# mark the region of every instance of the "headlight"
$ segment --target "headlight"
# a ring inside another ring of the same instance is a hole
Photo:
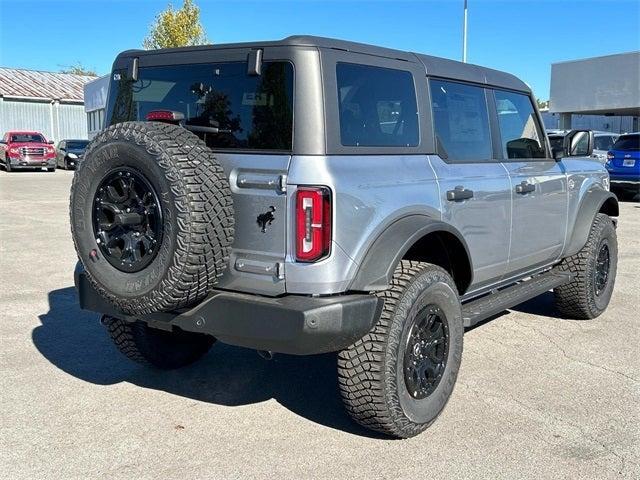
[[[73,153],[68,153],[67,157],[68,156],[71,159],[77,159],[78,157],[79,156]]]
[[[19,153],[19,148],[13,147],[14,148],[10,148],[9,151],[10,153],[17,154]]]
[[[52,154],[50,153],[55,153],[55,151],[53,147],[46,147],[46,149],[47,153]]]

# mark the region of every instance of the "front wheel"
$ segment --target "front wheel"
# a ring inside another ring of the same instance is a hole
[[[554,290],[556,305],[559,311],[565,316],[576,319],[590,319],[598,317],[607,308],[613,291],[617,269],[617,240],[615,227],[611,218],[604,214],[598,213],[595,217],[590,230],[587,242],[583,248],[573,256],[565,258],[557,268],[573,273],[573,280],[569,283],[558,287]]]
[[[118,349],[131,360],[146,366],[166,370],[181,368],[195,362],[207,353],[215,341],[215,338],[204,334],[182,331],[183,330],[168,331],[151,328],[142,322],[130,322],[106,315],[100,320],[106,327],[111,338]]]
[[[12,170],[11,164],[9,158],[7,158],[5,164],[6,173],[7,172],[11,172]]]
[[[384,299],[384,307],[380,318],[370,333],[348,348],[340,352],[338,358],[339,385],[346,409],[356,421],[367,428],[400,438],[407,438],[419,434],[432,424],[445,406],[453,390],[461,362],[463,346],[463,325],[460,302],[453,279],[445,270],[432,264],[403,260],[396,269],[389,289],[378,294]]]

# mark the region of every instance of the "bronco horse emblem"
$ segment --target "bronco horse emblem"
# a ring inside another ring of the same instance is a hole
[[[261,229],[261,233],[266,233],[266,226],[271,225],[275,218],[273,212],[277,209],[273,206],[270,206],[268,211],[257,216],[257,222]]]

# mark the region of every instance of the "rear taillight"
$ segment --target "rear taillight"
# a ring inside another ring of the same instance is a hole
[[[303,262],[313,262],[329,255],[331,243],[331,197],[329,189],[324,187],[306,187],[297,189],[296,196],[296,260]]]
[[[607,155],[607,160],[610,161],[614,159],[615,157],[615,156],[612,152],[608,152]]]
[[[163,110],[154,110],[147,113],[145,117],[147,121],[157,121],[172,122],[176,122],[180,121],[184,119],[184,114],[180,112],[175,111]]]

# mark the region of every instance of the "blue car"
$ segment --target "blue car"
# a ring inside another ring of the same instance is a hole
[[[610,175],[611,185],[612,189],[620,190],[623,193],[629,193],[632,198],[640,194],[640,132],[621,135],[607,154],[607,158],[606,167]]]

